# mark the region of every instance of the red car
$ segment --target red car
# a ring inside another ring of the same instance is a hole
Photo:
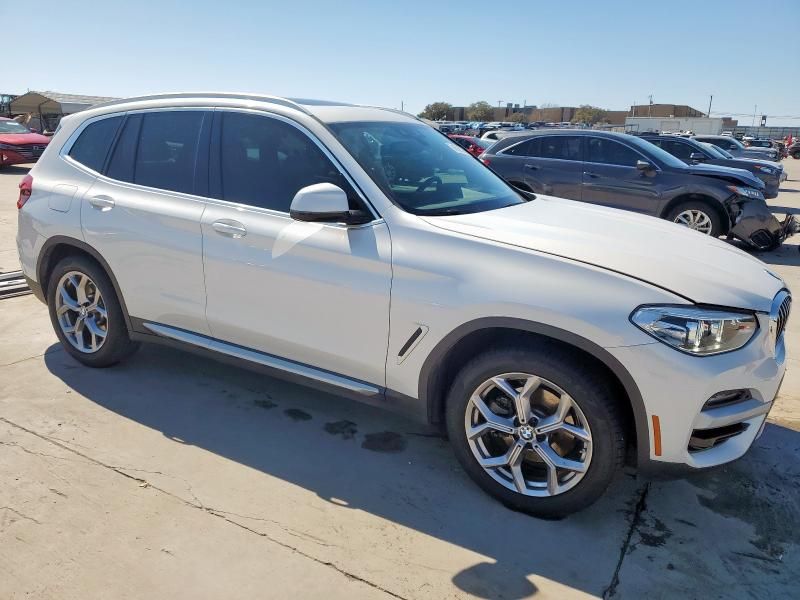
[[[461,146],[474,156],[477,157],[485,151],[494,141],[471,136],[456,134],[449,134],[448,137]]]
[[[37,161],[49,142],[50,138],[32,131],[17,122],[0,116],[0,166],[22,163],[29,163]]]

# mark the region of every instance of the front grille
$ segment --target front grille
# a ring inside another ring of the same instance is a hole
[[[791,296],[787,295],[778,309],[776,325],[776,340],[780,338],[784,331],[790,314],[791,306]]]
[[[8,150],[19,154],[25,158],[36,159],[40,157],[46,148],[46,144],[18,144],[20,145],[15,145],[13,150]]]

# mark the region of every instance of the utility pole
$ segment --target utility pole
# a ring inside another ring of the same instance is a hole
[[[755,105],[754,108],[753,118],[752,121],[751,126],[755,127],[755,119],[757,111],[757,105]]]
[[[713,99],[713,95],[710,95],[709,105],[708,108],[707,117],[711,118],[710,117],[711,107]]]
[[[404,103],[401,99],[401,112],[404,112]]]
[[[652,94],[650,95],[649,96],[648,116],[649,117],[653,116],[652,115],[652,112],[653,98]]]

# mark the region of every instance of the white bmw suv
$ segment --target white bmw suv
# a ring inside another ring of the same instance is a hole
[[[336,103],[217,93],[163,95],[117,101],[66,118],[40,160],[20,184],[18,246],[22,268],[35,294],[47,304],[56,333],[67,352],[86,366],[106,367],[126,358],[144,341],[162,342],[233,358],[275,374],[406,413],[446,429],[458,459],[477,484],[510,507],[542,516],[560,516],[585,507],[601,495],[627,456],[642,470],[711,467],[742,457],[760,432],[785,372],[784,332],[791,300],[783,281],[759,261],[727,244],[655,218],[515,190],[445,136],[403,112]]]

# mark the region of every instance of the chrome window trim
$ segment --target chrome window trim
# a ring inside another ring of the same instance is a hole
[[[273,118],[292,126],[311,140],[330,161],[348,182],[372,215],[373,220],[363,225],[369,225],[377,221],[383,221],[382,217],[368,199],[355,180],[344,167],[335,155],[305,126],[290,118],[267,110],[238,107],[214,107],[214,111],[219,113],[230,112],[236,112],[256,115],[265,118]],[[209,196],[207,200],[221,202],[235,207],[262,210],[274,215],[284,215],[291,219],[288,212],[274,210],[242,203],[233,202],[218,198],[213,198]]]

